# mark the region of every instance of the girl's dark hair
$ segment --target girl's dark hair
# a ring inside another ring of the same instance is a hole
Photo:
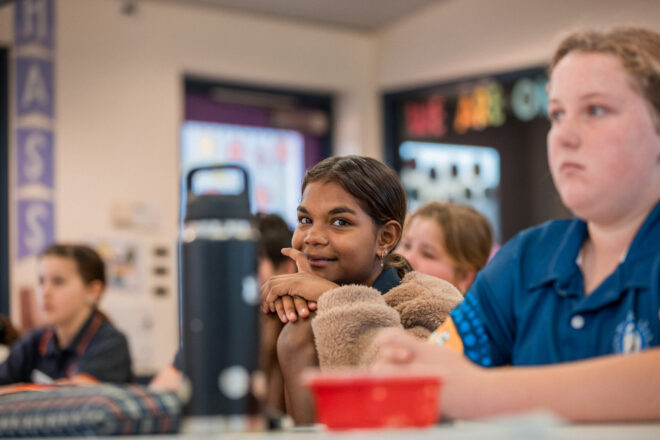
[[[0,344],[10,346],[20,338],[20,334],[18,330],[14,327],[10,320],[4,315],[0,313]]]
[[[318,181],[337,183],[357,200],[361,207],[372,219],[377,226],[381,226],[394,219],[403,227],[406,214],[406,200],[405,193],[398,176],[391,168],[379,161],[369,157],[354,155],[332,157],[325,159],[306,172],[302,185],[301,194],[305,191],[308,184]],[[391,253],[398,243],[395,243],[385,261],[387,266],[396,268],[400,276],[412,270],[408,262],[401,255]]]
[[[72,259],[76,264],[79,273],[85,284],[89,284],[94,281],[101,281],[105,287],[106,281],[105,266],[104,262],[97,252],[91,248],[85,245],[73,244],[53,244],[47,248],[41,253],[41,257],[48,256],[55,256]]]
[[[281,249],[291,246],[292,233],[287,224],[281,217],[275,214],[256,213],[255,218],[256,224],[260,234],[258,245],[258,254],[260,258],[268,258],[276,269],[285,261],[290,259],[281,253]]]

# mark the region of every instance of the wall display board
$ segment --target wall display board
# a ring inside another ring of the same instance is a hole
[[[184,121],[181,128],[181,154],[182,192],[181,215],[185,205],[184,180],[187,173],[193,167],[217,163],[236,163],[246,166],[249,174],[251,207],[254,212],[275,213],[283,217],[292,228],[297,224],[296,208],[300,198],[300,184],[305,171],[330,154],[332,133],[332,95],[328,94],[235,83],[230,83],[194,76],[186,76],[184,83],[185,91]]]
[[[181,165],[183,177],[195,167],[218,163],[231,163],[243,165],[248,171],[250,191],[250,205],[253,211],[275,213],[286,219],[287,223],[293,227],[297,222],[296,210],[300,197],[300,187],[304,173],[304,139],[297,131],[204,122],[185,122],[181,130]],[[222,186],[217,182],[210,181],[204,183],[210,189]]]
[[[470,204],[487,216],[493,225],[497,241],[501,243],[523,229],[552,217],[565,216],[567,212],[562,206],[554,189],[547,165],[545,139],[550,124],[547,116],[546,71],[542,66],[518,71],[463,79],[421,88],[390,92],[384,94],[386,159],[400,174],[409,199],[409,210],[413,210],[423,203],[433,200]]]

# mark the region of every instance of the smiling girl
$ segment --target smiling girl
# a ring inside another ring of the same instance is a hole
[[[48,325],[30,333],[13,345],[9,357],[0,367],[0,385],[24,382],[45,383],[56,381],[62,383],[127,382],[131,380],[131,362],[126,339],[96,308],[105,287],[105,270],[103,261],[96,252],[87,246],[55,244],[46,249],[41,255],[39,263],[39,290],[42,297],[43,309]]]
[[[441,323],[452,308],[462,300],[460,292],[444,280],[411,271],[406,260],[392,252],[400,239],[406,211],[405,195],[397,175],[388,167],[375,159],[359,156],[329,157],[307,172],[303,181],[301,202],[298,208],[298,224],[292,237],[292,247],[282,251],[295,261],[298,273],[273,277],[262,287],[263,311],[277,313],[285,325],[278,339],[278,357],[284,377],[287,396],[287,408],[297,423],[313,422],[313,406],[299,380],[304,367],[319,365],[323,368],[369,364],[376,355],[373,337],[377,329],[387,327],[405,328],[417,336],[426,337],[434,327],[433,322]]]

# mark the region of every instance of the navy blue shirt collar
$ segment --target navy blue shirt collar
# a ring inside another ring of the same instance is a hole
[[[386,294],[388,292],[393,288],[397,286],[401,283],[401,278],[400,278],[396,269],[392,267],[386,267],[381,273],[375,281],[372,286],[382,294]]]
[[[582,275],[576,261],[580,249],[588,233],[586,222],[575,217],[561,241],[550,263],[543,274],[527,286],[530,289],[535,289],[541,286],[552,282],[556,283],[560,291],[575,293],[582,290]],[[660,201],[649,214],[636,234],[629,248],[624,260],[615,271],[626,271],[626,277],[617,277],[624,280],[625,287],[643,287],[648,285],[648,274],[634,269],[634,262],[657,252],[657,247],[660,242]]]
[[[44,356],[54,356],[60,353],[67,352],[76,353],[81,347],[84,351],[89,341],[98,328],[99,320],[102,320],[101,316],[95,309],[87,319],[72,341],[65,348],[58,348],[56,341],[56,335],[54,330],[52,327],[45,331],[50,332],[50,337],[45,348]],[[85,347],[80,346],[84,343]]]

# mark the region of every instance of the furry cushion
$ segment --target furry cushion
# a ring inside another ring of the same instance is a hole
[[[336,288],[325,293],[319,298],[316,316],[312,321],[316,347],[322,369],[371,364],[377,355],[377,348],[373,342],[376,335],[383,327],[403,327],[416,337],[425,338],[445,320],[451,310],[462,301],[463,297],[455,287],[446,281],[416,272],[411,272],[404,277],[400,285],[392,289],[384,295],[370,287],[359,285],[349,285]]]

